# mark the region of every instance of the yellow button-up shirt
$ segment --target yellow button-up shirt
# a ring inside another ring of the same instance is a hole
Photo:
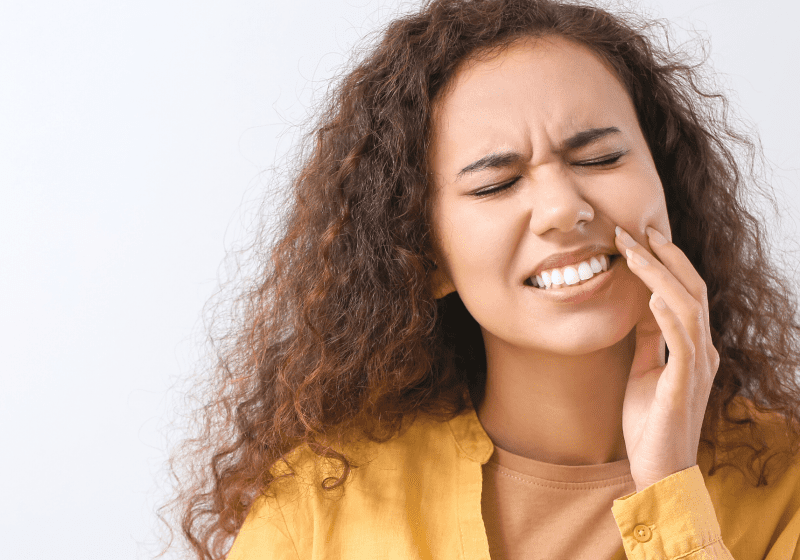
[[[347,448],[347,455],[364,464],[350,473],[344,485],[330,492],[319,487],[326,477],[338,478],[342,465],[316,455],[304,445],[286,456],[298,475],[275,480],[267,493],[255,501],[226,559],[233,560],[491,560],[481,509],[482,467],[492,455],[494,447],[472,408],[446,423],[421,415],[403,434],[382,444],[367,442]],[[668,477],[640,491],[615,499],[611,508],[623,541],[613,560],[675,559],[800,560],[800,460],[794,458],[785,474],[767,486],[752,487],[737,470],[721,469],[708,478],[709,457],[699,452],[697,465]],[[282,461],[272,468],[275,475],[288,472]]]

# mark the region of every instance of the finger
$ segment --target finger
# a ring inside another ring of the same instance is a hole
[[[646,318],[636,324],[636,332],[634,357],[631,366],[631,372],[634,377],[640,377],[655,369],[665,367],[665,341],[661,327],[651,310]]]
[[[697,300],[676,277],[672,270],[687,265],[697,274],[688,259],[682,264],[672,264],[672,269],[668,269],[666,265],[660,261],[632,239],[625,231],[620,228],[616,241],[622,254],[626,256],[628,267],[633,272],[644,282],[651,292],[658,292],[673,312],[684,320],[684,326],[691,336],[698,341],[699,346],[704,347],[710,336],[710,329],[706,302]],[[681,253],[680,249],[673,245],[674,249]],[[631,251],[630,257],[627,251]]]
[[[670,308],[658,294],[654,293],[650,299],[650,307],[661,329],[667,346],[670,352],[666,367],[661,375],[667,377],[659,380],[656,392],[656,400],[670,410],[687,409],[688,402],[692,395],[691,386],[695,364],[696,352],[693,341],[680,319]]]
[[[648,237],[648,245],[658,259],[667,267],[690,294],[698,301],[702,302],[707,301],[707,285],[683,251],[667,239],[660,232],[649,226],[645,228]]]
[[[701,306],[704,324],[702,330],[704,337],[705,346],[709,348],[709,358],[712,363],[716,353],[711,336],[708,303],[707,285],[683,251],[667,239],[653,227],[649,226],[644,229],[648,237],[648,243],[655,255],[673,274],[676,278]]]

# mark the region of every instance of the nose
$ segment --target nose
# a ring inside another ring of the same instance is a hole
[[[578,223],[581,228],[594,219],[594,210],[592,206],[585,198],[581,186],[563,165],[554,164],[543,166],[537,169],[533,179],[532,200],[530,200],[530,228],[533,233],[540,236],[552,229],[568,232],[574,229]]]

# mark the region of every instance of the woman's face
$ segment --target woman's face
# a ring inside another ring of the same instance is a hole
[[[464,65],[434,109],[430,162],[434,188],[433,219],[440,260],[434,287],[440,296],[455,289],[468,310],[481,326],[484,335],[511,345],[562,354],[579,355],[607,347],[623,339],[648,310],[649,290],[629,269],[614,244],[617,224],[648,249],[645,227],[651,226],[671,239],[663,189],[628,95],[612,71],[591,50],[558,37],[520,41],[497,57]],[[525,282],[550,255],[582,249],[597,243],[615,255],[611,269],[580,285],[554,290],[541,290]]]

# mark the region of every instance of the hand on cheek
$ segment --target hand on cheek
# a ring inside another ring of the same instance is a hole
[[[719,356],[711,340],[706,284],[684,253],[653,229],[647,228],[651,253],[618,227],[616,245],[627,261],[629,269],[638,276],[653,294],[650,301],[650,313],[636,325],[636,346],[623,404],[623,432],[632,475],[638,491],[676,472],[692,467],[696,462],[702,424],[713,381],[719,365]],[[663,364],[665,343],[670,352],[668,363]]]

